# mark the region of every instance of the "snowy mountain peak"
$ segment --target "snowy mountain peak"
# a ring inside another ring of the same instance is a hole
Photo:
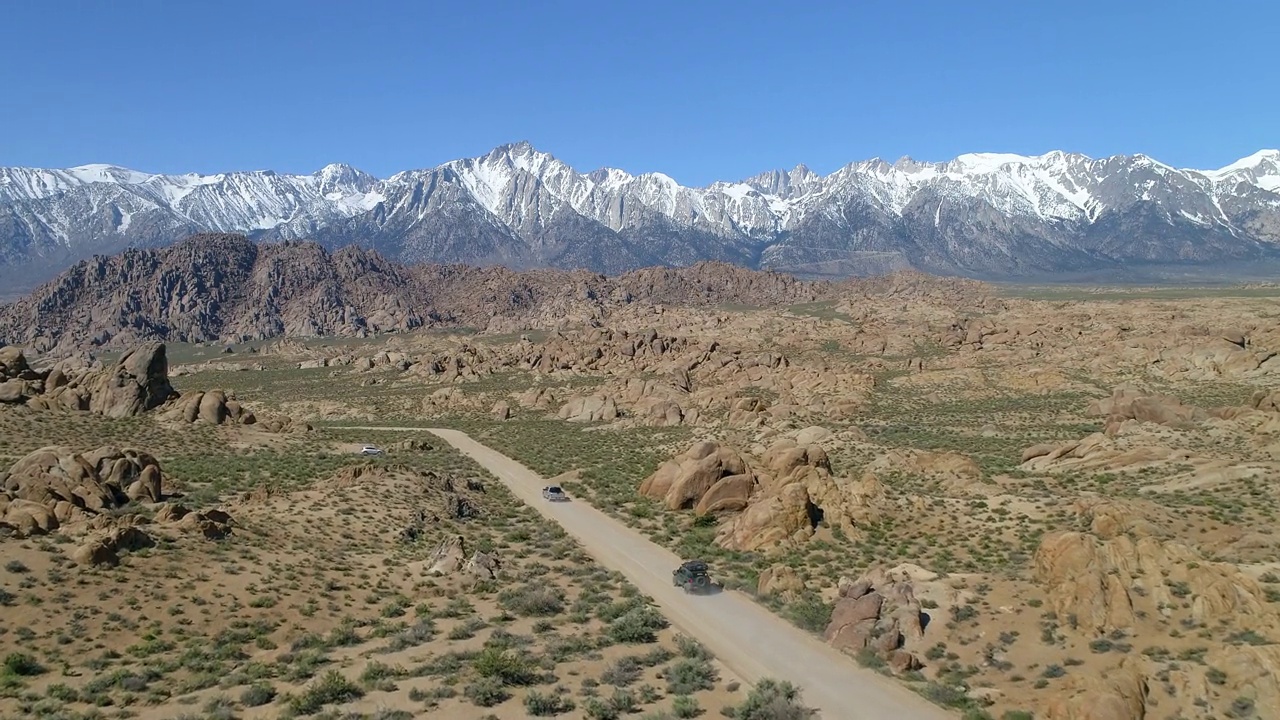
[[[0,269],[141,244],[165,243],[196,230],[242,232],[273,239],[315,238],[330,244],[367,243],[405,261],[557,263],[610,271],[639,264],[684,264],[714,258],[770,267],[850,267],[866,255],[896,256],[949,271],[975,269],[998,274],[1004,268],[1092,267],[1098,263],[1153,262],[1165,257],[1241,258],[1280,247],[1280,150],[1263,150],[1214,171],[1179,170],[1143,155],[1092,157],[1055,150],[1037,156],[995,152],[964,153],[948,161],[928,162],[905,156],[891,163],[879,158],[847,164],[824,176],[804,165],[769,171],[741,180],[688,188],[663,172],[632,173],[609,166],[584,174],[524,141],[499,146],[482,155],[379,179],[340,162],[303,176],[265,171],[173,175],[149,174],[103,163],[64,169],[0,168]]]
[[[996,172],[1008,165],[1017,164],[1028,164],[1030,158],[1020,155],[1008,153],[983,152],[981,153],[969,153],[960,155],[953,160],[952,164],[959,167],[968,172],[983,174]]]
[[[1280,150],[1272,149],[1263,149],[1217,170],[1199,171],[1216,182],[1232,184],[1242,182],[1249,183],[1268,191],[1280,194]]]
[[[1280,150],[1274,149],[1262,149],[1257,152],[1245,157],[1214,171],[1201,171],[1207,175],[1223,175],[1242,170],[1251,170],[1269,164],[1280,162]]]
[[[378,184],[378,180],[372,176],[349,165],[340,163],[329,164],[312,175],[319,180],[322,192],[328,193],[335,192],[342,193],[349,190],[367,192],[371,190]]]
[[[98,182],[130,184],[137,184],[145,182],[155,176],[117,166],[105,164],[89,164],[66,169],[66,172],[81,182],[88,183]]]
[[[780,198],[787,199],[809,192],[821,181],[821,177],[803,164],[798,164],[790,171],[776,170],[763,173],[744,180],[743,184],[747,185],[766,195],[776,196]]]

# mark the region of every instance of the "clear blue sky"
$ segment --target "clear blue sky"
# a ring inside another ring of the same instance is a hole
[[[1280,4],[1273,0],[1187,1],[963,2],[689,2],[439,1],[221,0],[14,0],[0,14],[0,165],[61,167],[102,161],[152,172],[209,172],[256,169],[309,173],[330,162],[346,162],[380,176],[486,152],[500,143],[527,140],[584,171],[607,165],[635,172],[662,170],[686,185],[734,178],[802,162],[821,173],[869,157],[945,160],[970,150],[1037,154],[1054,148],[1100,155],[1141,152],[1182,167],[1218,167],[1262,148],[1280,146]]]

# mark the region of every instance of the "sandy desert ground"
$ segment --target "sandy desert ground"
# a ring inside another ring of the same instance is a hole
[[[641,591],[438,437],[345,427],[450,427],[520,462],[681,557],[705,557],[728,592],[754,602],[848,657],[849,673],[872,671],[961,718],[1076,720],[1280,717],[1280,565],[1274,533],[1280,453],[1280,288],[1202,290],[965,289],[918,281],[877,293],[784,308],[629,306],[610,315],[464,333],[430,330],[357,339],[320,338],[163,348],[164,377],[154,377],[158,347],[62,361],[0,348],[0,517],[3,539],[0,713],[5,717],[529,717],[803,717],[781,687],[751,684],[668,622]],[[388,451],[371,459],[355,452],[365,442]]]

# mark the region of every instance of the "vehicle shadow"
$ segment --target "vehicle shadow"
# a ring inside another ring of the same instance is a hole
[[[707,596],[718,595],[726,591],[723,585],[719,583],[713,582],[704,590],[685,590],[684,594],[691,596]],[[678,586],[675,586],[677,590],[682,589]]]

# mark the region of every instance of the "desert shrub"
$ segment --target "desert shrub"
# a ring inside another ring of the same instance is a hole
[[[524,699],[524,706],[529,715],[539,717],[557,715],[575,710],[575,703],[570,699],[559,695],[547,694],[532,690]]]
[[[6,656],[3,663],[3,671],[7,674],[19,676],[36,676],[45,672],[45,668],[31,654],[15,652]]]
[[[205,720],[234,720],[235,716],[235,707],[231,700],[223,696],[217,696],[207,701],[203,708]]]
[[[680,653],[683,657],[699,660],[711,660],[714,656],[708,649],[695,639],[684,635],[679,635],[676,639],[677,646]]]
[[[46,696],[65,703],[77,702],[80,698],[80,693],[75,689],[63,683],[53,683],[46,690]]]
[[[637,711],[639,704],[636,698],[631,692],[621,689],[616,689],[608,701],[609,706],[620,713],[629,714]]]
[[[668,622],[656,609],[646,606],[640,606],[630,610],[610,622],[607,629],[608,636],[616,642],[633,644],[657,642],[657,631],[668,627]]]
[[[696,699],[690,696],[684,695],[679,695],[674,698],[672,708],[672,713],[678,718],[693,718],[702,715],[703,711]]]
[[[673,695],[690,695],[699,690],[712,689],[717,676],[715,669],[708,661],[685,658],[675,663],[668,668],[665,675],[669,693]]]
[[[583,709],[588,720],[616,720],[620,717],[622,713],[610,704],[597,698],[588,698],[583,705]]]
[[[495,679],[503,685],[523,686],[532,684],[537,680],[538,676],[533,662],[525,656],[502,648],[492,646],[484,648],[472,661],[473,668],[482,677]]]
[[[272,686],[267,684],[255,683],[247,688],[241,693],[240,700],[241,704],[247,707],[256,707],[270,703],[276,696],[276,690]]]
[[[400,672],[388,665],[377,661],[371,661],[366,665],[359,678],[361,685],[369,689],[388,691],[396,688],[392,681]]]
[[[816,711],[800,705],[800,690],[789,682],[764,678],[753,687],[744,702],[732,710],[731,717],[737,720],[807,720],[813,717]]]
[[[970,700],[963,690],[951,685],[947,685],[936,682],[930,682],[918,690],[923,696],[932,702],[939,705],[958,708],[968,704]]]
[[[784,610],[784,616],[791,622],[802,629],[816,633],[822,633],[830,623],[833,605],[824,602],[816,596],[808,596],[786,606]]]
[[[506,589],[499,594],[498,603],[505,610],[514,614],[526,617],[547,617],[557,615],[564,611],[564,593],[557,588],[549,586],[524,585],[519,587]]]
[[[620,658],[605,669],[601,676],[603,682],[616,687],[626,687],[636,682],[642,675],[642,668],[639,662],[633,657],[628,656]]]
[[[327,645],[333,647],[343,647],[361,644],[362,640],[353,625],[349,623],[345,623],[331,630],[329,637],[326,641]]]
[[[347,679],[336,670],[329,670],[299,695],[292,698],[290,702],[290,708],[295,714],[306,715],[314,714],[327,704],[339,704],[360,698],[364,695],[364,690]]]
[[[512,695],[505,688],[500,680],[494,677],[481,677],[467,685],[463,691],[463,695],[474,704],[481,707],[491,707],[506,701]]]
[[[433,639],[436,633],[434,622],[430,619],[422,619],[411,626],[395,634],[388,643],[387,652],[395,652],[420,645]]]

